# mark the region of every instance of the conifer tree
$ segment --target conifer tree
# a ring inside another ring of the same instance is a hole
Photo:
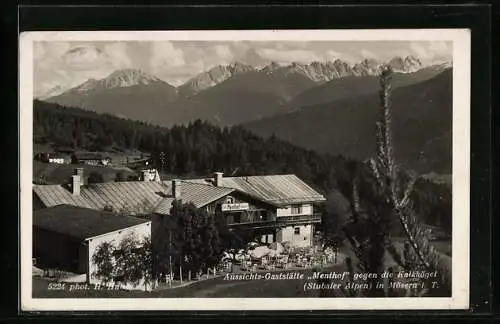
[[[450,287],[449,276],[451,271],[447,266],[443,256],[434,249],[431,243],[427,232],[415,212],[411,197],[417,177],[413,172],[409,177],[405,176],[403,171],[399,169],[395,161],[392,134],[392,115],[390,98],[392,69],[384,66],[380,75],[380,119],[376,126],[376,156],[370,159],[370,173],[362,168],[358,169],[352,188],[352,218],[345,228],[347,237],[359,261],[358,267],[361,271],[379,273],[385,269],[385,251],[387,251],[403,270],[421,270],[432,272],[437,270],[441,278],[441,286]],[[395,217],[407,242],[402,250],[397,248],[391,236]],[[374,180],[370,194],[363,193],[360,183],[366,184],[370,180]],[[368,295],[377,296],[382,292],[373,289],[363,292]],[[421,295],[428,292],[427,288],[413,294]]]

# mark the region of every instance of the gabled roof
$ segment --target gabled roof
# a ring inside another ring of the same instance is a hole
[[[278,206],[282,206],[297,203],[311,203],[325,201],[325,197],[320,194],[295,175],[291,174],[285,175],[269,175],[241,177],[223,177],[222,183],[222,187],[232,188],[242,192],[265,202]],[[196,183],[200,183],[213,185],[213,179],[195,179],[186,181]]]
[[[173,201],[171,182],[141,181],[127,181],[125,182],[111,182],[90,184],[82,187],[78,196],[74,196],[65,185],[34,185],[33,190],[45,206],[49,207],[64,204],[87,208],[102,210],[106,207],[111,207],[113,211],[118,212],[123,211],[131,215],[153,212],[168,215]],[[218,187],[213,185],[213,179],[196,179],[180,181],[181,185],[181,198],[184,203],[193,203],[198,209],[235,191],[241,192],[251,197],[278,207],[298,203],[313,203],[327,200],[295,175],[270,175],[268,176],[229,177],[224,177],[222,185]]]
[[[151,181],[128,181],[124,182],[112,182],[91,184],[81,187],[79,196],[74,196],[69,189],[62,185],[34,185],[33,189],[35,193],[46,207],[50,207],[65,204],[80,207],[102,210],[107,206],[112,207],[113,211],[118,212],[123,210],[132,215],[138,213],[142,210],[145,212],[149,212],[153,211],[161,214],[168,214],[174,200],[172,192],[171,182],[166,183]],[[183,203],[192,203],[198,208],[202,207],[231,193],[235,190],[231,188],[216,187],[206,184],[192,183],[181,180],[181,195]]]
[[[124,182],[111,182],[90,184],[81,187],[79,196],[74,196],[66,186],[62,185],[33,185],[33,191],[46,207],[50,207],[63,204],[73,205],[73,206],[103,210],[107,206],[112,207],[113,211],[118,212],[124,210],[131,214],[141,213],[142,210],[152,209],[155,206],[163,199],[171,194],[171,187],[160,182],[146,181],[128,181]]]
[[[216,187],[206,184],[195,183],[184,181],[180,181],[181,185],[181,197],[183,203],[193,203],[198,208],[202,207],[227,195],[235,191],[233,188]],[[171,196],[162,200],[154,210],[155,213],[168,215],[173,202],[175,199]]]
[[[60,205],[35,211],[33,215],[33,226],[42,229],[70,236],[82,240],[115,231],[131,227],[137,225],[150,222],[150,220],[127,216],[121,216],[111,213],[87,208],[83,208],[67,205]]]
[[[48,157],[51,158],[66,158],[64,159],[71,157],[67,154],[62,153],[58,152],[54,152],[56,153],[48,153]]]

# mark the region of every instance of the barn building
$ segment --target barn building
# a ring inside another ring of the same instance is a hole
[[[86,274],[87,283],[96,283],[99,281],[92,275],[96,269],[91,259],[97,247],[103,242],[117,244],[128,235],[133,235],[139,239],[151,235],[151,220],[127,216],[123,216],[112,213],[89,208],[85,208],[68,205],[60,205],[35,211],[33,215],[33,255],[38,265],[47,268],[54,268],[80,274]]]

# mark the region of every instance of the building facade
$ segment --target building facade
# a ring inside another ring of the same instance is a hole
[[[235,229],[252,232],[255,240],[265,243],[279,242],[294,247],[304,247],[312,245],[313,241],[314,225],[321,223],[321,215],[315,212],[314,205],[322,202],[326,199],[294,175],[255,176],[249,177],[232,177],[224,178],[222,173],[216,172],[213,179],[176,180],[172,181],[172,187],[176,188],[183,187],[166,204],[155,210],[154,214],[158,217],[168,216],[173,199],[179,199],[185,202],[192,202],[194,192],[198,191],[206,196],[206,200],[197,202],[197,207],[205,209],[209,214],[221,213],[228,227]],[[219,190],[219,195],[209,195],[209,191]],[[189,194],[184,196],[184,190]]]
[[[34,158],[36,160],[48,163],[59,164],[70,164],[71,162],[71,156],[60,153],[45,153],[41,152],[43,153],[37,153]]]
[[[87,152],[85,153],[74,153],[71,158],[71,163],[74,164],[83,164],[95,166],[101,165],[104,166],[110,165],[112,161],[110,157],[105,157],[98,153],[95,153]]]
[[[95,276],[96,266],[93,261],[93,256],[99,245],[105,242],[118,246],[123,239],[131,235],[140,240],[151,235],[151,221],[134,217],[116,215],[113,213],[66,205],[57,206],[36,211],[33,216],[33,256],[36,260],[37,264],[45,268],[53,268],[86,275],[86,282],[92,284],[100,283],[100,279]]]

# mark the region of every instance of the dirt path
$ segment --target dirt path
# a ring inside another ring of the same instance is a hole
[[[242,282],[221,282],[221,283],[215,286],[207,287],[195,291],[193,295],[194,298],[205,297],[213,297],[217,295],[217,293],[223,290],[234,288],[242,284]]]

